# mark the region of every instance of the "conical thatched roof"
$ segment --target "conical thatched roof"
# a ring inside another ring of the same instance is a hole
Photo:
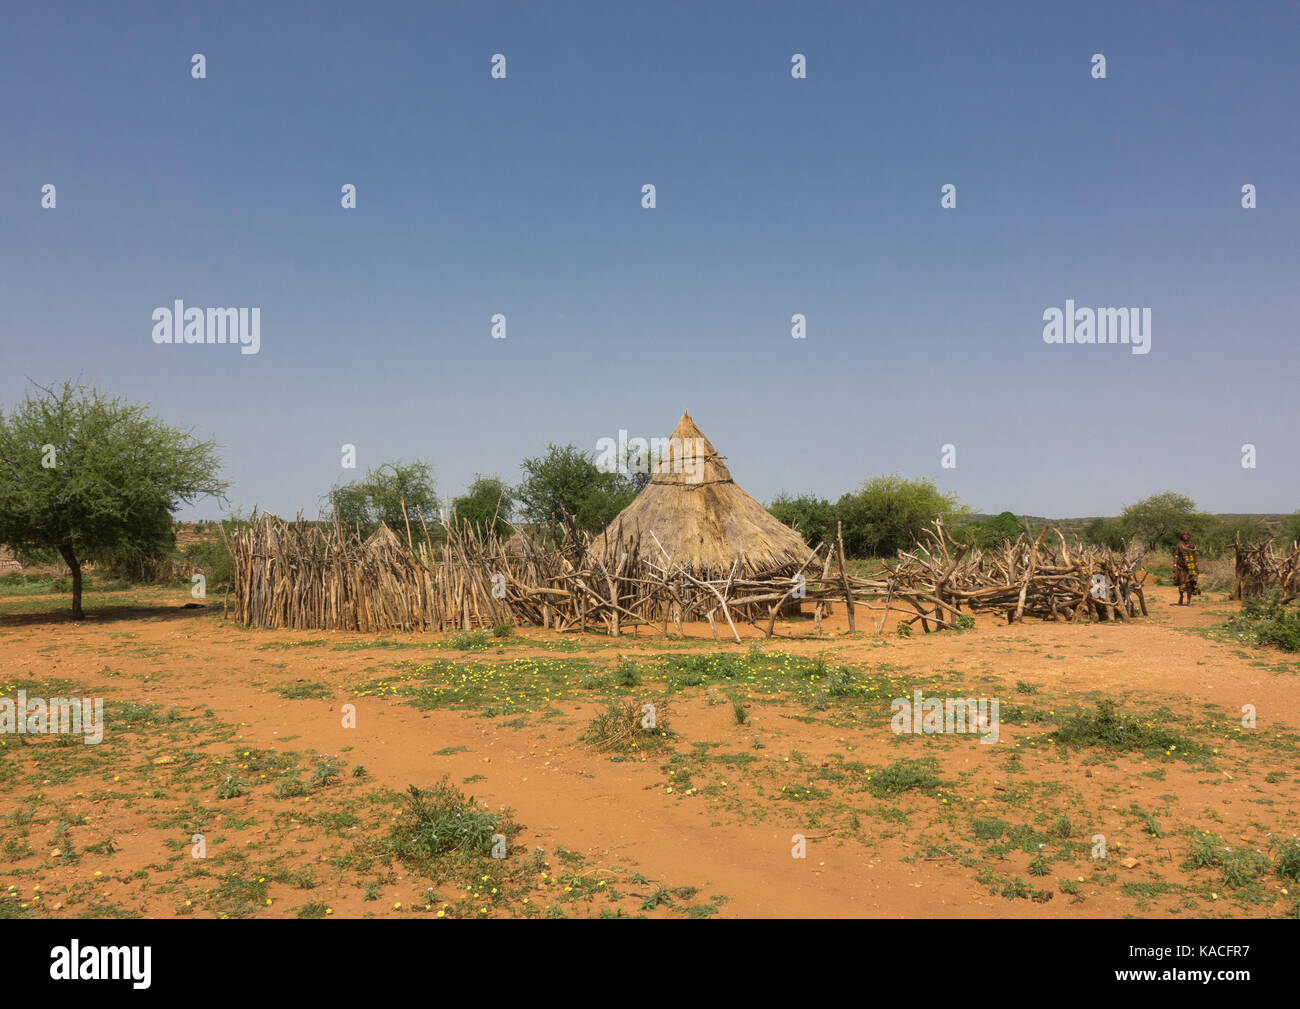
[[[675,564],[682,564],[699,573],[726,573],[739,560],[739,573],[751,574],[802,565],[811,551],[796,531],[781,523],[734,481],[722,458],[687,413],[683,414],[648,484],[630,505],[620,513],[593,547],[597,555],[608,556],[638,541],[642,558],[661,563],[663,559],[655,539]]]
[[[400,538],[382,521],[376,529],[364,542],[366,549],[373,552],[379,552],[391,550],[403,550],[403,544]]]

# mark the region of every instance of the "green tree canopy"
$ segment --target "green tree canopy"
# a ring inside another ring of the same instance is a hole
[[[636,482],[624,473],[603,471],[594,461],[594,453],[581,450],[575,445],[558,446],[552,442],[544,455],[522,461],[523,478],[515,493],[524,518],[533,524],[555,527],[565,512],[575,517],[579,530],[599,532],[636,497]]]
[[[1164,492],[1150,496],[1124,508],[1121,513],[1120,523],[1125,535],[1138,541],[1153,549],[1161,547],[1172,548],[1178,540],[1180,530],[1194,526],[1197,513],[1195,504],[1191,498],[1174,492]]]
[[[0,413],[0,541],[18,553],[52,548],[59,552],[73,576],[73,619],[82,619],[82,563],[160,554],[174,548],[173,513],[184,503],[223,494],[229,485],[219,479],[220,465],[214,441],[199,441],[188,431],[170,426],[150,414],[147,407],[105,395],[97,389],[68,381],[50,388],[38,387],[7,415]]]
[[[513,490],[496,476],[476,476],[466,493],[453,499],[452,505],[458,521],[469,523],[481,532],[492,531],[498,536],[505,536],[509,534],[514,503]]]
[[[426,462],[391,462],[367,471],[365,478],[334,486],[328,493],[331,518],[361,529],[362,535],[370,535],[382,522],[398,534],[404,529],[407,517],[415,524],[421,514],[427,523],[436,521],[438,513],[436,491],[432,467]],[[403,502],[407,512],[403,515]]]
[[[1282,528],[1279,537],[1283,545],[1288,547],[1295,542],[1300,542],[1300,510],[1291,515]]]
[[[796,529],[809,544],[832,543],[836,535],[836,506],[826,499],[810,495],[794,496],[782,493],[774,499],[768,509],[779,521]]]
[[[1082,532],[1081,539],[1086,543],[1119,551],[1123,546],[1124,536],[1124,530],[1119,520],[1105,517],[1096,517],[1089,520]]]
[[[922,535],[925,528],[937,517],[942,517],[950,526],[969,513],[954,494],[940,492],[931,479],[908,480],[896,475],[886,475],[867,481],[858,492],[842,495],[836,506],[838,516],[843,523],[846,552],[856,556],[887,556],[912,546]]]
[[[1006,540],[1014,541],[1023,531],[1023,526],[1019,518],[1009,510],[984,520],[968,522],[953,533],[954,539],[982,549],[997,548]]]

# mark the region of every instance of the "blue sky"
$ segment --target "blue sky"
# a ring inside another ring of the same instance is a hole
[[[1300,5],[1270,3],[904,4],[818,3],[8,4],[0,10],[0,406],[14,403],[34,381],[81,377],[220,442],[235,505],[313,514],[340,470],[340,445],[356,444],[360,470],[396,458],[431,461],[442,493],[457,494],[478,471],[517,479],[519,461],[555,441],[594,449],[600,437],[667,435],[686,406],[745,487],[765,502],[781,490],[836,496],[880,472],[931,477],[977,509],[1063,516],[1109,514],[1153,491],[1179,489],[1212,511],[1293,511],[1300,503],[1300,398],[1296,394],[1300,202],[1297,197]],[[262,349],[154,344],[151,312],[180,298],[192,307],[259,306]],[[1081,306],[1151,307],[1152,349],[1043,343],[1043,311],[1070,298]],[[806,54],[808,79],[791,79],[791,54]],[[342,184],[357,186],[357,210],[340,208]],[[190,77],[191,54],[207,56],[207,79]],[[506,54],[507,79],[490,78],[492,54]],[[942,185],[957,186],[957,209],[940,209]],[[791,339],[792,314],[807,316],[807,339]],[[1257,186],[1258,209],[1241,208],[1241,186]],[[492,340],[489,319],[505,314],[508,338]],[[1107,79],[1092,79],[1091,54],[1105,54]],[[57,185],[57,209],[40,208],[44,184]],[[657,186],[657,208],[641,208],[642,184]],[[1257,468],[1241,468],[1242,444],[1257,446]],[[940,468],[943,444],[956,445],[956,469]],[[185,515],[216,516],[210,501]]]

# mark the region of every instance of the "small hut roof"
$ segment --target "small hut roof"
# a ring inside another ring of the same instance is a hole
[[[655,540],[675,563],[701,573],[728,572],[737,561],[740,573],[751,574],[802,565],[811,551],[798,533],[778,520],[735,482],[717,450],[688,414],[684,412],[649,482],[633,502],[618,515],[592,549],[601,557],[638,542],[642,557],[659,563],[663,559]]]
[[[368,550],[377,551],[396,549],[401,550],[403,546],[402,542],[399,538],[385,523],[381,522],[374,532],[364,541],[364,545]]]

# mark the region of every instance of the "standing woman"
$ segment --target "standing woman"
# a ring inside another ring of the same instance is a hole
[[[1190,605],[1192,596],[1199,593],[1197,582],[1196,549],[1188,530],[1183,530],[1180,534],[1180,539],[1174,550],[1174,568],[1175,580],[1179,590],[1179,605],[1183,605],[1186,597],[1186,604]]]

